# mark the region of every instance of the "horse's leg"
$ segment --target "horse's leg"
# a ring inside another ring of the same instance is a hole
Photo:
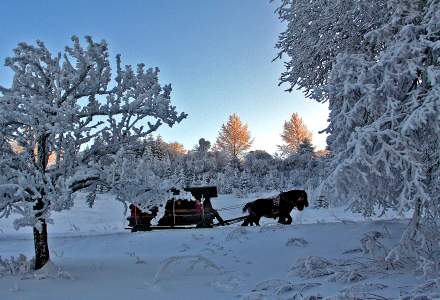
[[[261,216],[255,216],[254,220],[256,225],[256,226],[260,226],[259,222],[261,218]]]
[[[288,215],[280,215],[279,218],[278,223],[286,225],[287,224],[291,224],[292,222],[292,216],[291,218],[290,214],[286,214]]]
[[[285,224],[285,219],[286,217],[284,215],[280,214],[278,219],[278,223],[283,224]]]
[[[257,214],[255,212],[251,212],[250,219],[250,226],[253,226],[255,223],[255,225],[259,225],[258,223],[258,219],[259,219]]]
[[[255,214],[252,214],[250,217],[250,226],[254,226],[255,222]]]
[[[247,208],[248,216],[244,219],[244,223],[243,221],[242,226],[252,226],[253,224],[253,219],[255,214],[251,208],[249,207]]]

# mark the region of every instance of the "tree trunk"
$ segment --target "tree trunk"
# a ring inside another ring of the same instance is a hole
[[[43,198],[39,198],[36,202],[33,208],[35,212],[35,216],[38,220],[37,224],[33,228],[34,237],[35,259],[35,270],[41,269],[49,260],[49,252],[48,243],[47,224],[45,219],[43,216],[43,212],[47,207],[48,203],[43,200]],[[38,138],[36,164],[40,171],[43,179],[47,166],[48,157],[47,144],[47,140],[48,134],[44,133]],[[46,195],[44,187],[39,188],[39,192],[44,198]]]
[[[422,201],[421,199],[417,199],[416,201],[414,210],[412,218],[410,224],[411,229],[412,227],[411,239],[415,239],[416,236],[420,228],[420,222],[422,211]]]
[[[41,268],[48,262],[49,258],[48,236],[47,231],[47,225],[45,220],[40,218],[40,222],[41,228],[37,228],[35,227],[33,228],[34,236],[35,258],[35,270],[37,270]]]
[[[49,259],[48,235],[47,230],[47,224],[45,218],[42,217],[42,211],[45,205],[43,199],[38,199],[34,206],[34,210],[36,211],[35,217],[38,218],[38,223],[34,226],[33,230],[34,236],[35,260],[35,270],[41,269],[45,265]]]

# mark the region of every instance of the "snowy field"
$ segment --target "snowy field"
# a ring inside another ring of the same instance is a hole
[[[88,208],[84,201],[77,201],[74,209],[54,215],[55,225],[49,227],[52,266],[37,274],[23,274],[0,277],[0,299],[221,299],[304,299],[311,295],[327,297],[357,297],[361,299],[396,299],[408,293],[417,293],[417,288],[424,280],[410,272],[381,263],[384,251],[396,244],[407,222],[394,219],[392,215],[379,220],[366,220],[360,216],[345,212],[343,208],[321,209],[308,208],[301,215],[293,211],[294,225],[279,225],[272,219],[265,219],[261,227],[242,227],[238,224],[211,229],[160,231],[131,233],[125,229],[126,223],[122,205],[108,196],[98,198],[94,208]],[[33,256],[33,242],[30,230],[14,231],[11,219],[0,219],[0,255],[4,258],[22,253],[28,257]],[[241,208],[223,211],[220,209],[244,203],[256,197],[242,198],[223,195],[211,202],[224,218],[241,216]]]

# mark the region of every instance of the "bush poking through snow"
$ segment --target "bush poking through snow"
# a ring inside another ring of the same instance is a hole
[[[435,299],[440,299],[440,278],[428,281],[416,287],[401,299],[405,300],[411,300],[418,299],[416,300]]]
[[[39,279],[37,280],[46,279],[74,279],[71,275],[55,265],[50,261],[42,268],[36,271],[34,270],[33,265],[34,264],[33,260],[28,260],[26,256],[21,253],[17,258],[13,257],[9,259],[2,259],[0,256],[0,277],[7,276],[21,276],[21,279]]]
[[[370,255],[373,259],[383,261],[387,255],[387,251],[384,246],[379,240],[380,239],[384,238],[384,234],[378,231],[372,231],[367,233],[366,233],[362,239],[360,240],[363,253],[366,254]]]
[[[302,293],[308,290],[313,289],[322,285],[321,283],[308,283],[292,284],[293,283],[289,284],[283,285],[276,289],[275,292],[276,295],[284,297],[288,297],[288,299],[301,299],[302,297],[301,298]]]
[[[316,288],[322,285],[321,283],[300,283],[296,284],[286,280],[280,279],[271,279],[258,283],[255,287],[250,294],[246,294],[242,299],[303,299],[304,297],[303,292]]]
[[[364,295],[372,293],[376,293],[381,290],[385,289],[389,286],[379,283],[364,283],[360,284],[357,284],[347,288],[344,289],[340,292],[347,294],[354,294],[358,295],[362,294]]]
[[[309,256],[307,257],[299,258],[294,266],[291,267],[290,271],[295,271],[300,276],[306,278],[315,278],[330,275],[335,272],[330,269],[336,265],[334,263],[324,258],[315,256]]]
[[[47,279],[63,279],[74,280],[73,276],[69,273],[65,271],[63,271],[61,267],[57,266],[50,260],[49,260],[42,268],[31,273],[25,274],[22,279],[36,279],[40,280]]]
[[[309,243],[303,238],[289,238],[287,242],[286,241],[286,246],[293,246],[300,247],[304,247]]]
[[[291,275],[298,275],[304,278],[315,278],[327,276],[327,280],[331,282],[354,283],[366,279],[368,274],[376,273],[380,267],[376,263],[371,265],[371,260],[361,261],[350,259],[343,259],[331,260],[320,257],[313,256],[309,256],[298,259],[296,263],[290,268]]]
[[[333,282],[351,283],[358,282],[365,279],[366,277],[356,270],[344,270],[336,272],[329,277],[328,281]]]
[[[26,256],[22,254],[20,254],[17,258],[13,257],[9,259],[4,259],[0,256],[0,277],[11,275],[14,276],[27,274],[31,272],[31,262],[27,260]]]
[[[182,275],[180,276],[211,274],[218,275],[223,273],[222,269],[213,262],[205,257],[200,255],[192,255],[188,256],[173,256],[168,258],[161,262],[160,266],[154,277],[153,283],[157,283],[164,278],[168,277],[169,273]]]

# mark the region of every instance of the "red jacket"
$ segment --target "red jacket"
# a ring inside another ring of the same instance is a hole
[[[131,217],[140,217],[142,212],[138,207],[132,204],[131,203],[129,207],[131,212]]]

